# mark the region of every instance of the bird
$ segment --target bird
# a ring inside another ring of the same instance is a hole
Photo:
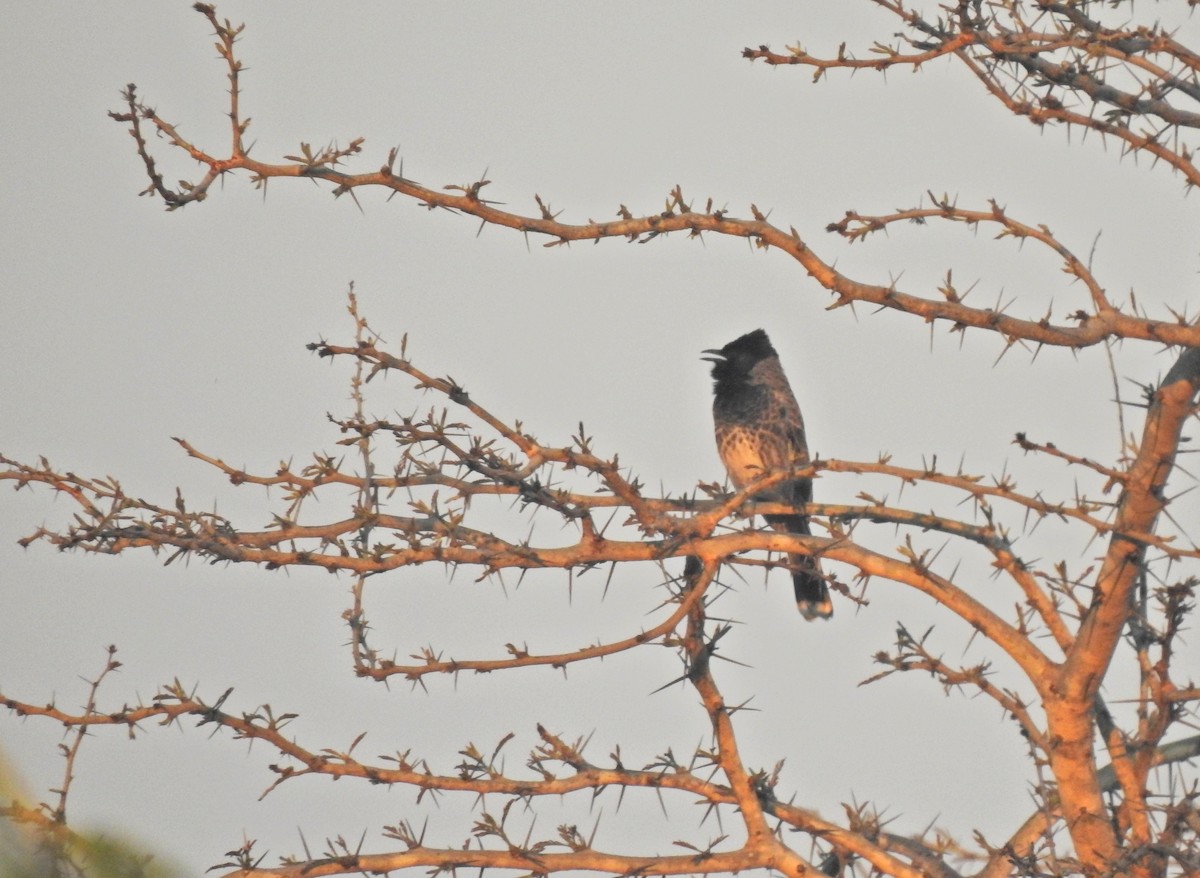
[[[733,486],[740,490],[770,472],[806,466],[810,461],[801,411],[773,345],[764,329],[758,329],[741,336],[721,348],[704,350],[703,359],[712,363],[714,428],[718,451]],[[789,558],[797,606],[805,620],[831,618],[833,609],[828,587],[815,556],[791,554]],[[776,532],[811,536],[809,518],[803,509],[812,499],[812,478],[796,478],[783,481],[754,495],[755,500],[787,504],[796,508],[796,513],[764,516],[767,522]]]

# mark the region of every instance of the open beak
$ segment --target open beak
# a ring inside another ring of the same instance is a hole
[[[702,360],[715,363],[721,362],[725,362],[726,358],[722,351],[719,349],[706,349],[701,352],[706,355],[701,357]]]

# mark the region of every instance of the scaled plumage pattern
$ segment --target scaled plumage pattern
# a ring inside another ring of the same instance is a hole
[[[803,418],[777,354],[764,330],[759,329],[737,338],[722,348],[704,351],[707,360],[713,363],[714,395],[713,414],[718,451],[732,483],[740,490],[769,472],[804,467],[809,461]],[[833,611],[828,588],[815,557],[793,553],[789,558],[798,609],[806,620],[831,617]],[[798,478],[781,482],[755,495],[756,500],[788,504],[799,510],[796,514],[764,516],[769,525],[778,532],[811,535],[809,520],[803,510],[812,497],[812,479]]]

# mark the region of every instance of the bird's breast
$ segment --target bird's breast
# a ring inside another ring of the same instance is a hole
[[[772,468],[772,462],[765,459],[763,455],[763,437],[760,432],[741,428],[722,430],[717,437],[719,453],[731,480],[736,487],[740,488],[760,477]]]

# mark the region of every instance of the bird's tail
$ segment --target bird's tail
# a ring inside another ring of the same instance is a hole
[[[792,575],[797,608],[805,620],[827,619],[832,616],[833,608],[827,583],[821,573],[819,564],[815,556],[791,554],[788,559]],[[807,535],[812,535],[807,516],[769,516],[766,521],[777,531]]]
[[[819,573],[817,566],[811,556],[790,555],[789,560],[794,568],[806,565],[813,570],[793,569],[793,582],[797,607],[805,620],[826,619],[832,617],[833,609],[827,583]]]

